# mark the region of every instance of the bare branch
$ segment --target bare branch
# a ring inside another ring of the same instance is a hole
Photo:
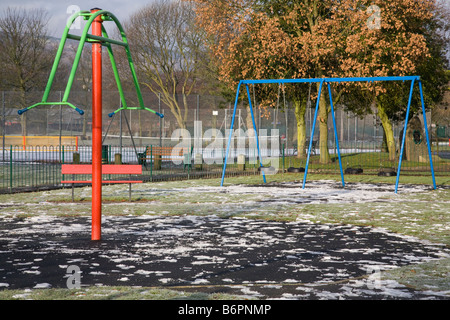
[[[146,86],[154,93],[161,93],[162,100],[170,109],[176,118],[180,127],[184,129],[186,120],[187,98],[192,92],[198,82],[199,65],[203,49],[203,42],[194,23],[195,16],[190,3],[178,1],[159,0],[145,7],[132,16],[129,22],[125,25],[132,52],[137,57],[136,65]]]

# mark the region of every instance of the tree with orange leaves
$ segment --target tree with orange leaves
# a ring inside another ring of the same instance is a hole
[[[426,88],[442,86],[445,82],[442,75],[438,81],[437,75],[443,71],[445,63],[440,52],[434,52],[430,49],[435,43],[431,36],[436,9],[435,0],[396,0],[384,1],[378,0],[362,1],[344,0],[335,6],[334,13],[323,26],[330,31],[338,25],[340,31],[336,33],[341,44],[338,49],[340,60],[336,75],[342,77],[366,77],[389,76],[421,75]],[[389,153],[389,159],[396,160],[396,149],[392,121],[404,119],[408,96],[409,86],[396,82],[379,82],[374,84],[361,83],[359,88],[366,92],[375,107],[383,127]],[[434,95],[433,100],[438,99],[442,92],[430,93],[425,90],[427,97]],[[417,94],[414,101],[421,102]],[[415,103],[416,108],[421,104]]]
[[[244,79],[325,77],[321,61],[328,51],[325,47],[325,42],[315,42],[310,39],[318,39],[311,35],[317,31],[316,26],[321,16],[331,9],[325,5],[332,2],[331,0],[323,1],[316,0],[307,5],[302,3],[293,3],[285,0],[275,1],[263,1],[249,0],[245,1],[229,0],[191,0],[197,3],[196,9],[199,25],[211,36],[210,48],[217,63],[219,79],[234,88],[239,80]],[[304,117],[306,109],[305,89],[290,86],[285,89],[295,106],[298,129],[298,144],[299,156],[304,156],[306,134]],[[320,106],[320,116],[323,120],[320,125],[320,136],[321,162],[329,162],[329,155],[327,145],[327,137],[328,131],[326,120],[328,114],[326,102],[322,95]],[[263,93],[268,94],[267,89],[260,89]]]
[[[190,0],[197,3],[196,9],[199,23],[211,37],[210,47],[217,62],[220,79],[233,87],[240,79],[283,78],[295,78],[399,76],[414,74],[428,64],[430,59],[429,43],[426,36],[435,10],[434,0],[392,0],[388,2],[379,0],[322,0],[289,1],[285,0]],[[342,85],[335,88],[335,101],[350,97],[355,93],[367,96],[375,104],[385,132],[391,159],[395,159],[395,144],[391,121],[405,107],[403,89],[398,84],[386,83],[371,85],[363,83],[359,85]],[[325,164],[330,161],[327,144],[329,108],[325,93],[319,99],[320,161]],[[299,127],[298,150],[304,150],[304,131],[301,127],[305,109],[296,90],[290,90],[290,97],[296,104],[296,116]]]

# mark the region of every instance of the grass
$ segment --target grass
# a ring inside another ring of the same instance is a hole
[[[242,297],[236,296],[218,293],[212,294],[208,294],[200,292],[194,292],[194,293],[157,288],[135,287],[119,287],[92,286],[92,287],[76,289],[56,289],[0,290],[0,300],[89,300],[181,300],[237,300]]]
[[[450,275],[450,259],[442,259],[436,261],[399,268],[384,273],[383,278],[389,280],[395,280],[400,282],[409,287],[424,291],[431,290],[448,291],[449,280],[448,279]]]

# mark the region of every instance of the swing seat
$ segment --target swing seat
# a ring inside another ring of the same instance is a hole
[[[298,173],[305,172],[305,168],[301,167],[298,168],[294,167],[289,167],[287,170],[287,172],[294,173]]]
[[[346,174],[361,174],[363,173],[363,169],[361,168],[354,168],[348,167],[345,171]]]
[[[269,167],[258,167],[258,172],[270,174],[272,173],[276,173],[277,171],[277,169],[275,167],[271,166]]]
[[[387,176],[385,177],[396,176],[397,174],[397,172],[393,169],[389,169],[385,170],[382,170],[378,172],[378,176]]]

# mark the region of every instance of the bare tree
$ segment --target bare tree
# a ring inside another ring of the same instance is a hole
[[[1,82],[5,89],[16,91],[20,92],[20,98],[17,102],[20,108],[26,106],[26,94],[33,90],[42,90],[46,83],[45,78],[51,67],[53,56],[48,47],[47,25],[48,17],[46,12],[41,9],[34,9],[28,10],[8,7],[0,18],[0,65],[2,72],[2,81]],[[22,134],[27,135],[26,114],[22,114]]]
[[[443,0],[438,0],[437,2],[434,20],[436,24],[436,31],[434,34],[434,44],[436,44],[438,49],[443,51],[442,58],[447,60],[444,62],[447,67],[447,71],[445,72],[447,80],[444,87],[442,101],[435,105],[431,113],[432,115],[432,122],[440,126],[450,126],[450,2]],[[433,77],[437,77],[437,73],[433,72]]]
[[[435,20],[437,23],[437,32],[440,36],[444,44],[443,49],[445,53],[446,58],[450,61],[450,3],[445,0],[438,0],[436,5],[437,9],[435,13]],[[450,68],[450,65],[447,66]]]
[[[127,34],[140,77],[142,83],[155,93],[161,93],[161,101],[167,105],[177,121],[180,128],[185,128],[188,114],[188,106],[187,99],[197,84],[199,76],[199,66],[204,55],[202,36],[194,24],[194,12],[192,8],[192,4],[188,2],[160,0],[145,7],[131,17],[129,23],[125,24]]]

